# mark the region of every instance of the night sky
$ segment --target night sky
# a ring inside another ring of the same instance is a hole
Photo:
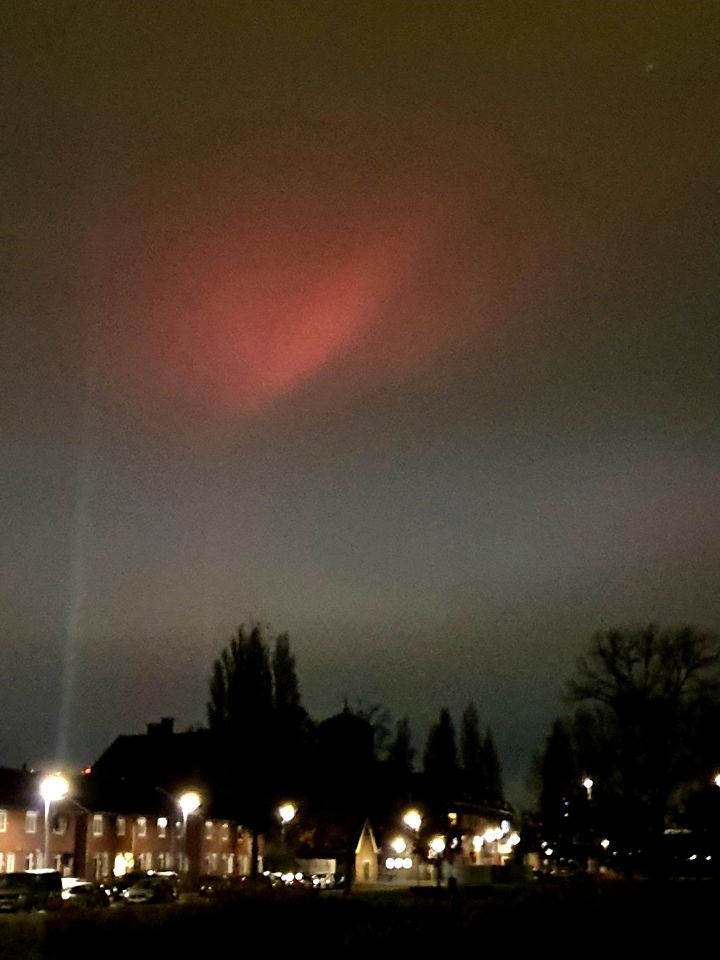
[[[716,2],[479,2],[273,2],[6,1],[3,5],[2,308],[0,350],[0,639],[3,668],[0,764],[36,763],[57,754],[77,764],[91,761],[120,733],[142,732],[146,722],[171,714],[181,727],[202,721],[211,663],[238,624],[253,618],[291,635],[306,706],[318,720],[357,700],[410,716],[419,752],[427,726],[446,705],[457,719],[470,698],[495,733],[512,800],[522,796],[529,763],[562,705],[559,690],[596,629],[646,621],[720,628],[720,5]]]

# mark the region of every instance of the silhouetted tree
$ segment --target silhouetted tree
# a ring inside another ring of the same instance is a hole
[[[272,661],[273,689],[273,699],[275,710],[280,714],[292,714],[302,709],[295,658],[291,651],[288,633],[282,633],[276,638]]]
[[[558,718],[554,723],[550,734],[547,738],[540,763],[540,814],[544,839],[562,856],[569,857],[578,826],[577,814],[581,800],[580,774],[577,768],[571,739],[563,722]]]
[[[705,719],[717,700],[720,651],[717,639],[690,627],[660,631],[654,624],[643,628],[628,630],[613,629],[594,635],[588,654],[579,660],[576,677],[567,684],[567,698],[583,707],[576,717],[575,736],[579,763],[596,781],[601,781],[606,797],[614,803],[615,821],[625,834],[625,845],[641,843],[662,834],[672,792],[684,782],[702,774],[706,764],[702,756]]]
[[[412,746],[412,740],[409,720],[406,716],[398,720],[396,724],[395,736],[388,746],[387,754],[388,762],[399,777],[409,778],[412,773],[415,752]]]
[[[282,798],[298,799],[305,789],[304,781],[309,759],[307,755],[312,728],[312,723],[301,703],[295,658],[291,651],[287,632],[276,637],[272,660],[274,720],[274,766],[273,787],[278,800]]]
[[[504,789],[501,766],[494,740],[492,730],[488,727],[483,746],[483,751],[487,782],[487,802],[496,806],[502,806],[504,802]]]
[[[461,738],[462,780],[467,798],[474,802],[497,806],[503,805],[504,800],[501,768],[494,741],[492,731],[488,728],[483,738],[480,733],[478,712],[475,704],[470,702],[462,715]]]
[[[211,731],[240,738],[244,746],[263,736],[268,727],[273,709],[272,679],[267,648],[259,625],[255,624],[249,629],[242,625],[214,663],[210,683],[210,696],[207,706],[208,727]]]
[[[480,735],[478,710],[472,701],[463,712],[461,726],[461,752],[464,789],[469,799],[478,802],[484,802],[487,789],[487,781],[483,742]]]
[[[454,800],[458,782],[458,757],[454,724],[447,708],[443,708],[440,713],[439,720],[430,728],[423,757],[423,765],[428,791],[433,802]]]
[[[380,758],[386,751],[390,733],[391,716],[388,710],[380,705],[366,705],[362,701],[358,701],[352,712],[356,716],[368,722],[372,728],[375,757]]]
[[[385,758],[378,766],[379,777],[376,791],[377,797],[374,811],[380,822],[399,817],[401,810],[411,804],[413,787],[413,764],[415,752],[413,748],[409,721],[406,716],[397,721],[394,736],[388,745]]]
[[[264,829],[273,788],[273,758],[275,754],[277,728],[275,717],[272,674],[268,650],[260,625],[252,624],[249,628],[242,625],[214,663],[211,677],[207,712],[208,726],[216,741],[217,776],[225,802],[250,825],[253,833],[252,871],[257,871],[259,833]],[[293,684],[285,677],[285,689]],[[280,658],[289,656],[289,650]]]

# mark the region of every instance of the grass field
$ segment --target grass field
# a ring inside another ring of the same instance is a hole
[[[323,958],[366,957],[414,957],[493,954],[500,956],[519,951],[560,956],[631,955],[714,953],[714,934],[720,903],[720,887],[711,881],[662,884],[582,883],[563,882],[551,886],[497,887],[461,891],[453,898],[444,890],[355,892],[349,896],[338,894],[268,894],[238,897],[224,902],[191,902],[169,905],[0,917],[0,960],[95,960],[127,958],[134,960],[203,960],[252,956],[292,958],[312,955]]]

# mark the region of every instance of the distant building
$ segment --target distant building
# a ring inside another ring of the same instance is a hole
[[[379,848],[375,840],[372,829],[368,820],[366,820],[362,829],[355,852],[355,878],[357,883],[375,883],[378,878],[378,862]]]

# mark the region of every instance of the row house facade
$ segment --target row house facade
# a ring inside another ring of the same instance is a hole
[[[92,768],[69,780],[67,796],[46,803],[41,795],[42,774],[33,770],[0,768],[0,873],[47,867],[58,869],[63,875],[99,879],[135,870],[171,870],[188,876],[249,874],[251,863],[251,833],[217,809],[207,769],[207,745],[201,733],[175,734],[171,719],[149,725],[147,735],[118,738]],[[179,803],[183,791],[196,790],[199,802],[198,810],[182,814]]]
[[[73,860],[75,821],[63,811],[50,811],[46,822],[44,804],[39,795],[39,780],[33,772],[26,769],[14,769],[0,768],[0,872],[5,873],[33,869],[50,865],[66,873]],[[48,863],[44,856],[48,848]]]
[[[102,811],[76,817],[75,865],[79,875],[92,879],[123,874],[134,869],[159,871],[170,870],[195,877],[203,875],[244,875],[250,872],[251,837],[248,831],[230,821],[205,819],[202,815],[188,817],[186,822],[164,815],[124,814]]]
[[[171,870],[196,877],[203,875],[244,875],[250,872],[251,837],[248,831],[231,821],[205,818],[201,812],[184,820],[156,812],[132,813],[78,808],[71,798],[52,803],[46,815],[44,802],[39,797],[40,775],[33,771],[1,769],[0,774],[0,874],[44,867],[57,868],[63,875],[98,879],[121,874],[133,869],[152,870]]]

